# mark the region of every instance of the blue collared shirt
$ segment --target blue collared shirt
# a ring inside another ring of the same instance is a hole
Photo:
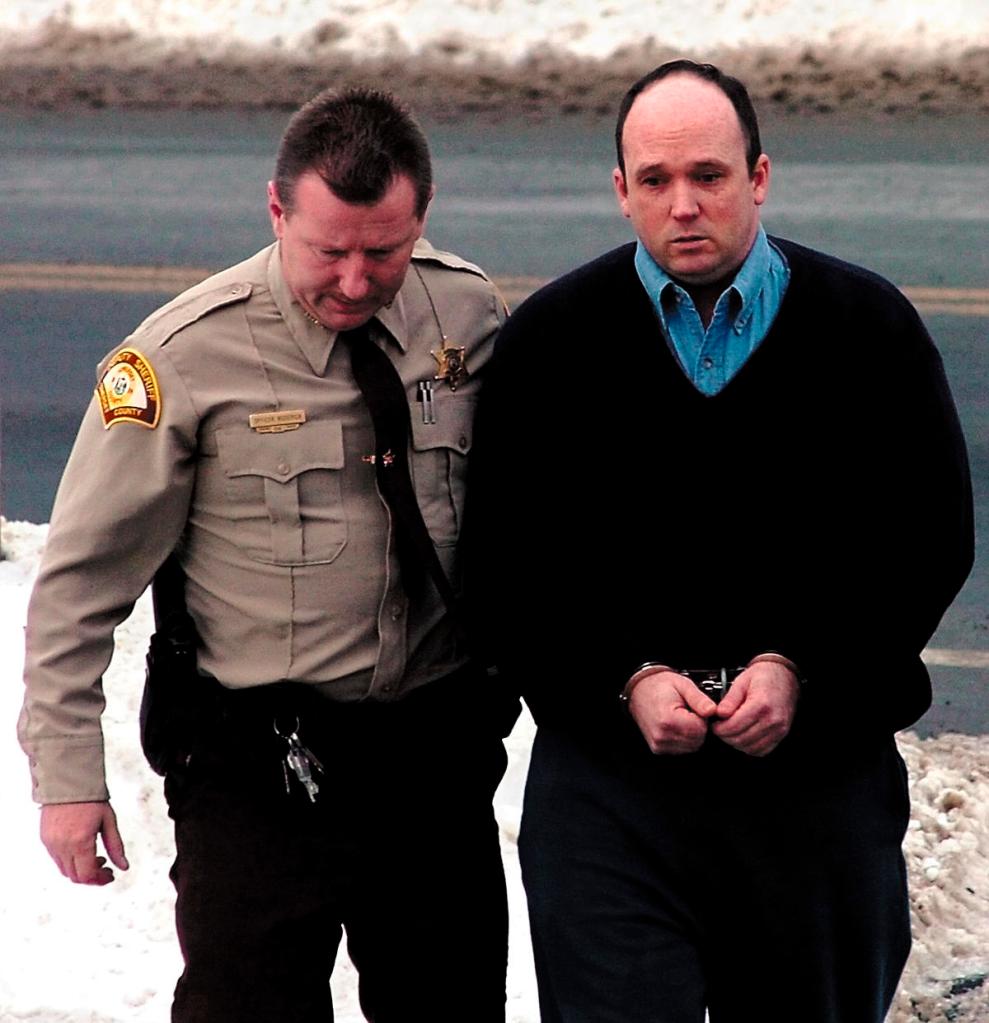
[[[752,247],[731,284],[719,297],[711,320],[706,331],[691,296],[661,268],[639,241],[635,257],[636,271],[655,308],[664,332],[686,375],[700,392],[709,396],[720,392],[737,373],[767,335],[782,303],[790,275],[785,257],[767,238],[761,226]]]

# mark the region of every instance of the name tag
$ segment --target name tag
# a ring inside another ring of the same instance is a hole
[[[306,414],[304,410],[280,410],[282,411],[254,413],[249,415],[249,427],[259,433],[278,433],[298,429],[306,420]]]

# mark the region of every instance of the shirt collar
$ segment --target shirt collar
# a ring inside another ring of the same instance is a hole
[[[754,242],[731,284],[724,290],[731,293],[735,300],[732,320],[735,327],[741,327],[751,316],[766,276],[770,272],[771,256],[769,243],[764,229],[760,224]],[[684,294],[685,290],[678,282],[663,270],[639,239],[635,255],[635,267],[642,283],[666,326],[664,299],[677,293]]]
[[[292,293],[284,277],[281,265],[279,242],[272,246],[269,259],[267,277],[272,296],[287,328],[316,374],[324,376],[338,334],[317,323],[305,312]],[[376,321],[394,340],[404,353],[408,349],[408,329],[404,303],[400,292],[390,305],[379,310],[370,322],[373,332]]]

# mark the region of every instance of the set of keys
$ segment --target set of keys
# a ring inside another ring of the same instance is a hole
[[[311,802],[315,804],[319,789],[319,785],[315,778],[315,774],[324,775],[323,766],[319,760],[301,741],[298,735],[300,723],[296,716],[294,726],[287,732],[281,730],[277,717],[273,723],[275,733],[286,742],[288,748],[282,764],[286,793],[291,794],[290,770],[294,774],[300,784],[304,787]]]

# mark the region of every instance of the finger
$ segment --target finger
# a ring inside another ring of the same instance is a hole
[[[763,717],[758,705],[753,700],[746,700],[733,709],[725,706],[725,701],[718,705],[717,720],[711,723],[712,730],[720,737],[738,737],[759,724]]]
[[[748,681],[741,675],[731,686],[717,706],[717,716],[723,719],[732,716],[745,702],[749,692]]]
[[[127,859],[123,841],[116,823],[116,819],[113,811],[109,810],[102,829],[102,838],[105,849],[112,863],[121,870],[129,870],[129,863]]]
[[[767,722],[763,720],[756,720],[747,727],[735,729],[730,727],[728,723],[719,722],[712,726],[712,732],[721,740],[733,748],[752,756],[764,756],[776,748],[785,736],[787,730],[776,722]],[[737,722],[733,719],[730,725],[734,726]]]
[[[704,693],[689,679],[683,678],[682,683],[676,687],[688,709],[699,717],[706,720],[716,714],[718,706],[713,700]]]
[[[706,737],[707,729],[704,721],[687,709],[681,707],[671,715],[651,722],[644,733],[650,749],[654,754],[677,754],[694,752],[702,745]]]
[[[668,738],[650,744],[650,751],[656,755],[684,755],[696,752],[703,744],[706,733],[698,737],[686,737]]]
[[[763,735],[746,741],[734,747],[747,755],[758,758],[764,757],[776,749],[782,738],[770,735]]]
[[[72,858],[70,879],[76,884],[87,885],[98,885],[107,883],[107,880],[112,880],[112,874],[103,866],[105,859],[90,852],[84,854],[80,853]],[[110,878],[106,879],[106,873],[110,873]]]
[[[49,853],[56,866],[63,876],[74,882],[76,879],[74,872],[73,860],[71,856],[62,856],[49,848]]]
[[[83,883],[80,879],[80,866],[84,865],[85,853],[75,847],[52,843],[46,846],[51,858],[62,875],[74,883]]]

